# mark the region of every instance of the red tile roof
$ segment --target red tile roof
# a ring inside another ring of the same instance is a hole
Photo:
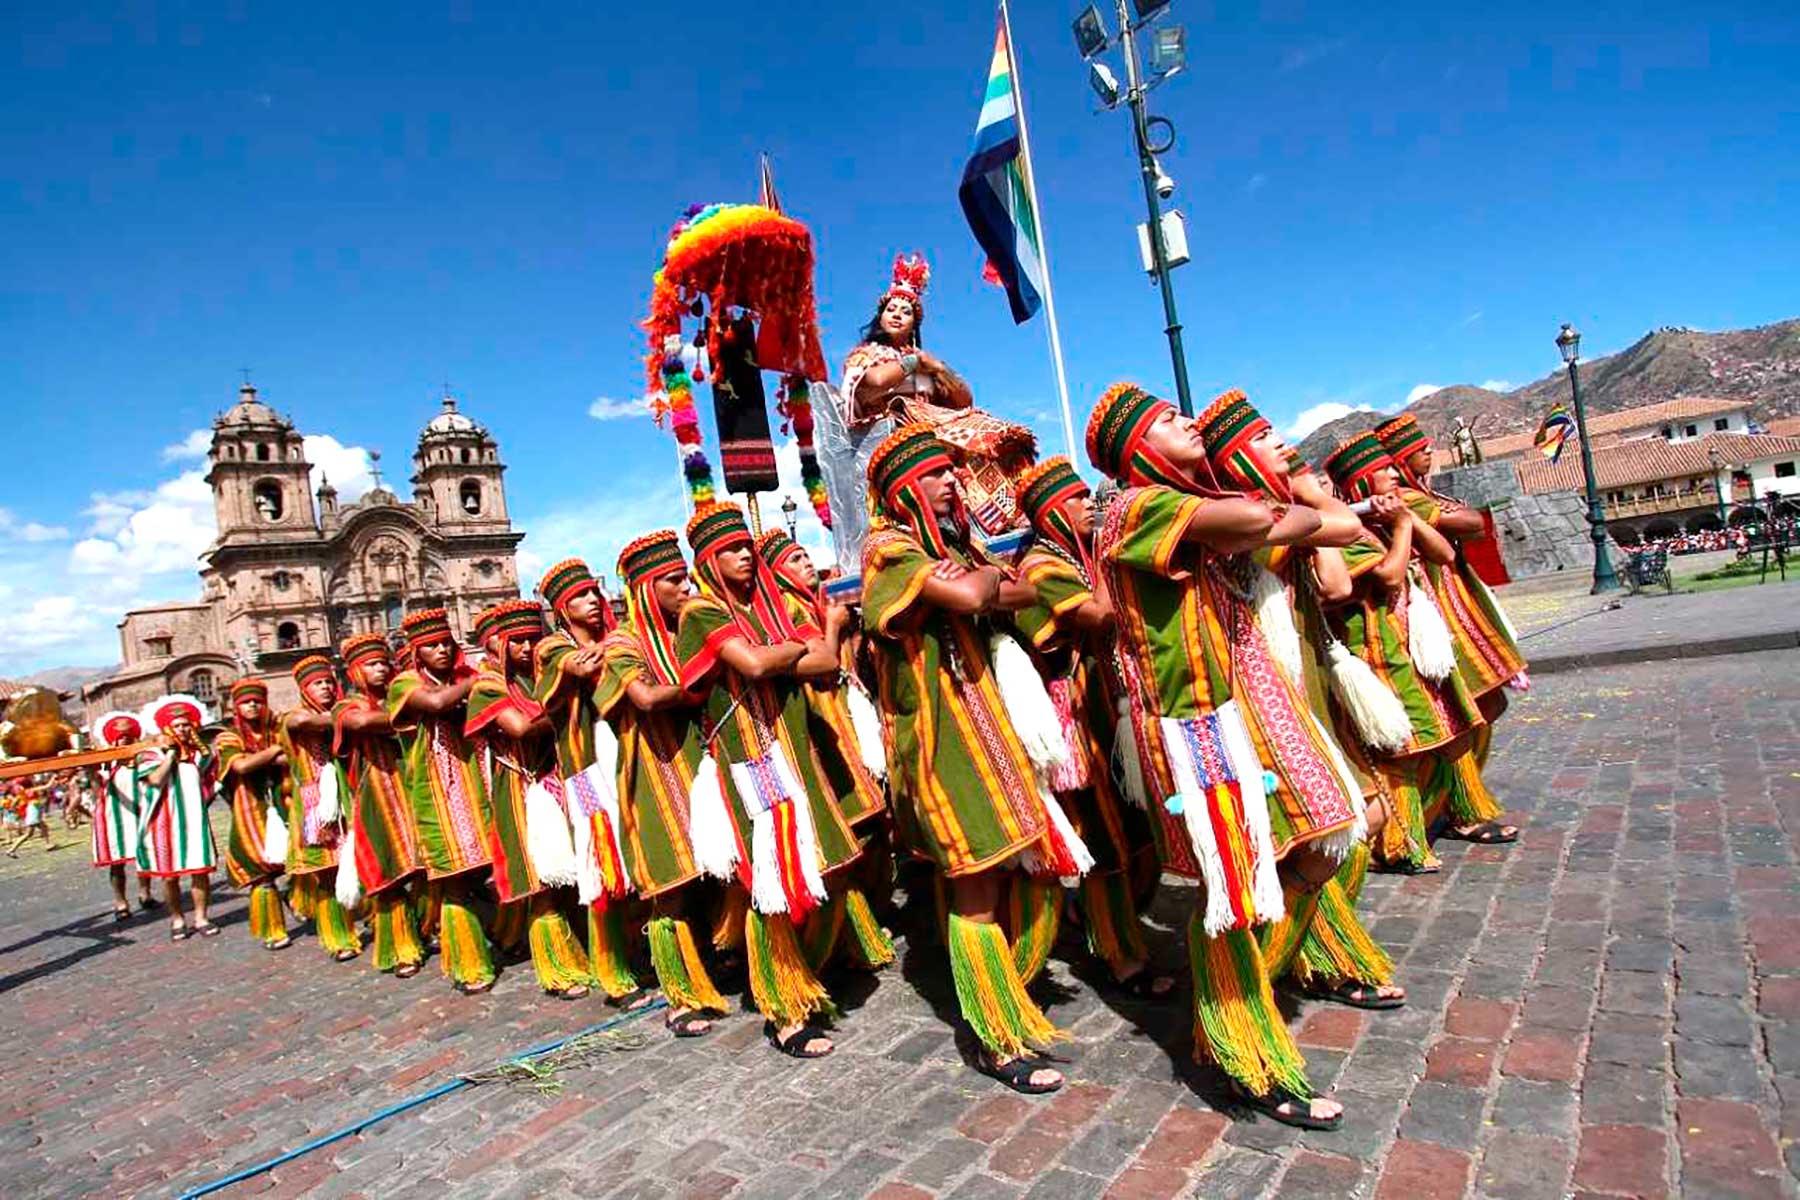
[[[1595,445],[1592,450],[1598,486],[1603,489],[1625,487],[1662,480],[1711,475],[1716,469],[1708,449],[1717,448],[1723,466],[1740,465],[1748,461],[1792,455],[1800,459],[1800,437],[1716,433],[1674,444],[1656,436]],[[1577,490],[1584,486],[1579,446],[1571,444],[1555,464],[1535,452],[1517,460],[1516,472],[1523,490],[1528,493]]]
[[[1704,418],[1751,408],[1748,400],[1713,397],[1686,396],[1611,413],[1590,416],[1587,423],[1589,436],[1596,447],[1621,440],[1624,434],[1655,430],[1663,424]],[[1484,459],[1500,460],[1522,456],[1534,450],[1534,430],[1480,439]],[[1453,461],[1447,460],[1435,465],[1446,468],[1453,465]]]

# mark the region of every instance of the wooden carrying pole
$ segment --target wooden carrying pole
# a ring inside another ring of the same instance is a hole
[[[111,763],[134,758],[140,754],[161,750],[163,743],[155,741],[146,741],[123,746],[62,754],[45,758],[18,760],[0,764],[0,782],[43,773],[53,773]]]

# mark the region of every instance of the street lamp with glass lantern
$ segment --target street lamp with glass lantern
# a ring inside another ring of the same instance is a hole
[[[790,493],[785,495],[780,507],[790,539],[797,540],[797,519],[798,505]]]
[[[1563,323],[1555,342],[1568,368],[1580,447],[1591,536],[1594,546],[1594,577],[1591,595],[1615,590],[1620,586],[1606,547],[1607,530],[1596,478],[1585,419],[1585,411],[1579,384],[1579,349],[1580,335],[1570,323]]]

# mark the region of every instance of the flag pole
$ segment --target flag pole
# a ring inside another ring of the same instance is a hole
[[[1007,0],[998,0],[1005,37],[1009,70],[1016,101],[1015,106],[1020,138],[1020,149],[1030,183],[1027,189],[1033,221],[1038,237],[1038,251],[1043,267],[1044,296],[1048,333],[1059,396],[1066,449],[1072,464],[1079,461],[1053,293],[1052,276],[1046,233],[1041,214],[1027,128],[1022,83],[1017,64]]]

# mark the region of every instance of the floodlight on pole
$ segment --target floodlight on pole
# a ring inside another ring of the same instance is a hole
[[[1079,54],[1085,60],[1091,58],[1108,48],[1109,36],[1102,17],[1097,7],[1091,3],[1075,20],[1072,27]]]

